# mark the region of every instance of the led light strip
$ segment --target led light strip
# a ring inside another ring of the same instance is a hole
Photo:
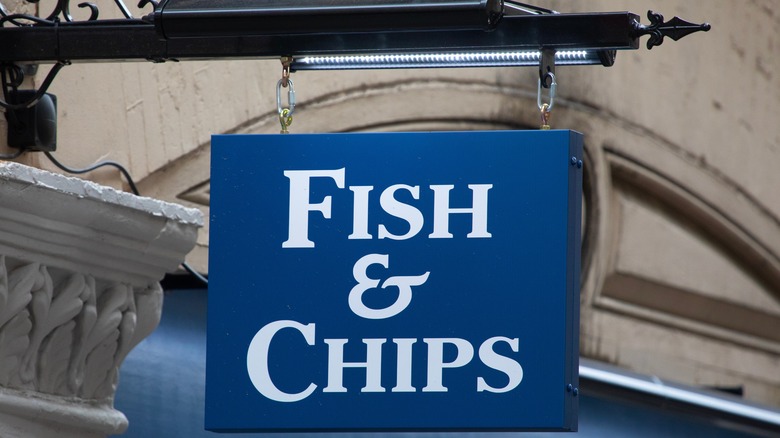
[[[382,69],[405,68],[479,67],[504,66],[537,66],[541,57],[541,51],[510,51],[508,52],[476,52],[442,53],[390,54],[365,55],[325,56],[308,56],[295,59],[291,66],[293,70]],[[555,60],[557,65],[583,65],[602,64],[596,51],[577,50],[569,51],[556,51]]]

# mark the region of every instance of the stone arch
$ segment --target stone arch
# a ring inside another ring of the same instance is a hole
[[[716,172],[682,153],[680,148],[614,114],[561,97],[554,113],[553,126],[575,129],[586,134],[585,222],[583,249],[583,304],[668,324],[668,315],[659,316],[658,303],[642,302],[616,303],[627,298],[615,291],[621,260],[625,260],[625,216],[618,199],[631,185],[631,192],[652,203],[676,199],[671,208],[682,212],[677,216],[662,216],[663,220],[674,226],[676,217],[694,214],[697,222],[711,230],[707,234],[713,246],[725,251],[734,262],[746,256],[755,269],[748,269],[747,279],[756,278],[765,292],[754,291],[756,302],[761,302],[761,293],[772,303],[772,285],[780,285],[780,242],[763,242],[759,236],[780,235],[780,225],[765,209]],[[398,80],[361,85],[315,97],[299,104],[291,131],[296,132],[420,131],[433,130],[519,129],[533,128],[539,123],[535,90],[474,79],[426,78]],[[142,190],[152,196],[208,207],[208,159],[210,145],[206,143],[141,182]],[[232,129],[232,133],[276,133],[279,128],[276,115],[269,112]],[[743,335],[756,336],[756,331],[746,327],[736,328],[738,336],[726,336],[716,320],[704,324],[719,325],[717,336],[770,348],[764,341],[750,342]],[[678,315],[680,327],[716,336],[691,315]],[[207,240],[206,235],[199,240],[199,265],[204,269]],[[766,233],[744,232],[758,223]],[[641,180],[637,169],[645,169],[646,177]],[[697,208],[701,203],[710,204],[710,208]],[[627,310],[626,303],[636,307],[635,311]],[[669,291],[662,288],[655,291],[661,294]],[[665,169],[654,173],[651,169]]]

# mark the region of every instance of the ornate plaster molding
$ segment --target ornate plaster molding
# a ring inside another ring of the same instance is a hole
[[[128,426],[125,416],[112,408],[119,366],[131,349],[156,328],[161,315],[162,291],[158,283],[166,271],[174,270],[194,245],[198,226],[202,225],[201,212],[148,198],[142,198],[91,183],[12,163],[1,163],[0,168],[0,347],[0,436],[7,437],[93,437],[122,432]]]

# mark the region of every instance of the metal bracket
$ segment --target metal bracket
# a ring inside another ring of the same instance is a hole
[[[651,23],[650,27],[643,25],[637,21],[634,24],[634,29],[633,36],[637,38],[646,35],[650,35],[650,39],[647,42],[647,48],[650,49],[663,43],[664,37],[668,37],[676,41],[690,34],[701,31],[706,32],[711,29],[710,23],[697,24],[685,21],[676,16],[667,22],[664,22],[664,16],[649,10],[647,16]]]
[[[540,62],[539,63],[539,78],[541,87],[549,89],[554,80],[555,70],[555,50],[547,48],[541,50]]]
[[[582,14],[505,15],[493,31],[469,30],[403,30],[402,24],[396,23],[398,27],[387,31],[357,33],[345,32],[307,34],[297,33],[293,21],[295,14],[290,16],[290,33],[283,34],[216,37],[167,38],[159,33],[153,13],[141,19],[60,20],[56,21],[31,16],[5,15],[0,9],[0,62],[53,62],[64,60],[79,62],[146,60],[158,61],[173,60],[237,58],[276,58],[282,56],[357,55],[440,52],[461,50],[490,52],[509,51],[537,51],[541,48],[562,51],[581,46],[595,51],[614,50],[634,50],[638,48],[638,39],[632,35],[640,18],[629,12],[614,12]],[[199,19],[219,22],[219,18],[205,18],[198,15]]]

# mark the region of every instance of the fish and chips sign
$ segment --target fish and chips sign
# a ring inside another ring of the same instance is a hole
[[[569,131],[495,131],[491,132],[258,135],[213,136],[212,142],[210,278],[207,347],[206,429],[223,432],[440,431],[480,431],[577,430],[579,277],[582,135]]]

